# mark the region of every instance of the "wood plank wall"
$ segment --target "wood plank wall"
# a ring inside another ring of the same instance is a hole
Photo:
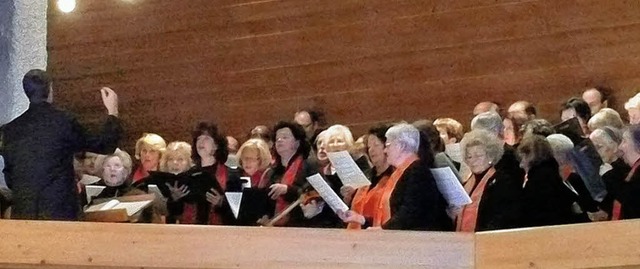
[[[77,113],[82,121],[94,126],[105,114],[97,91],[103,84],[114,88],[120,96],[122,117],[127,127],[126,145],[129,149],[142,132],[158,132],[168,140],[189,139],[188,131],[201,119],[215,120],[230,134],[241,137],[253,126],[261,123],[271,125],[280,119],[290,119],[299,107],[319,107],[326,111],[328,122],[346,124],[359,134],[376,122],[449,116],[468,124],[473,106],[479,101],[494,100],[506,105],[521,98],[535,102],[543,117],[557,121],[559,104],[587,87],[602,85],[615,89],[616,107],[623,113],[622,104],[635,93],[635,86],[640,84],[640,1],[616,0],[297,0],[127,0],[79,1],[76,10],[68,14],[60,13],[51,0],[48,21],[49,68],[55,77],[56,99],[61,106]]]

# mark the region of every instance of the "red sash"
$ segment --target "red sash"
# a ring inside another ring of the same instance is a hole
[[[618,199],[615,199],[613,204],[612,215],[612,220],[620,220],[624,218],[624,217],[621,210],[622,206]],[[634,164],[632,168],[625,179],[625,182],[629,182],[634,174],[636,170],[640,165],[640,159],[638,159]]]
[[[145,172],[144,169],[142,165],[140,165],[135,171],[132,178],[133,182],[134,183],[135,183],[149,176],[149,174],[146,170]]]
[[[296,156],[294,161],[289,164],[279,184],[284,184],[290,187],[292,186],[300,170],[301,170],[304,159],[300,156]],[[277,215],[286,209],[290,204],[281,195],[276,201],[275,215]],[[287,215],[274,224],[274,226],[282,226],[287,223],[289,219],[289,215]]]
[[[180,224],[196,224],[198,220],[197,219],[197,204],[184,203],[183,209],[183,213],[180,219]],[[216,173],[215,177],[218,182],[224,191],[226,188],[226,184],[228,172],[227,167],[223,164],[218,164],[216,168]],[[209,213],[208,225],[222,225],[222,218],[220,214],[213,205]],[[224,195],[224,192],[219,194]]]
[[[477,221],[477,217],[479,205],[481,201],[484,190],[488,181],[492,178],[496,171],[492,166],[483,177],[480,181],[475,189],[473,188],[477,179],[471,174],[465,185],[465,189],[470,196],[472,203],[465,206],[457,220],[457,231],[468,232],[475,232]]]

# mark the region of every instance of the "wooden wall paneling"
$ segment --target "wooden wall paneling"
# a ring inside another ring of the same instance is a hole
[[[542,0],[534,1],[418,1],[354,0],[334,2],[289,0],[285,1],[171,1],[155,0],[132,3],[113,1],[83,2],[76,13],[62,14],[53,8],[49,11],[49,64],[58,85],[68,92],[58,98],[59,104],[80,114],[82,120],[95,123],[102,110],[100,102],[82,97],[103,85],[113,86],[121,94],[123,118],[134,138],[146,130],[155,130],[173,137],[183,137],[199,118],[212,118],[231,134],[242,137],[255,124],[273,124],[279,119],[290,119],[296,109],[309,106],[323,106],[330,121],[343,123],[366,130],[365,124],[398,119],[456,115],[461,122],[469,122],[471,114],[470,110],[479,98],[498,100],[506,106],[517,99],[528,99],[542,106],[540,114],[553,120],[557,118],[557,106],[564,100],[595,84],[630,86],[637,76],[632,71],[638,62],[632,55],[639,50],[637,4],[627,1],[576,1],[572,3]],[[631,96],[633,89],[616,89],[616,94]],[[541,91],[550,92],[544,95],[534,94]]]

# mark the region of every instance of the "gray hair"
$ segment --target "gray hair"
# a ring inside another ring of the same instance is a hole
[[[483,146],[485,149],[486,155],[492,160],[492,164],[496,164],[502,157],[504,153],[503,141],[499,138],[492,132],[481,129],[473,130],[465,134],[463,138],[460,143],[462,152],[463,160],[466,160],[466,152],[468,148],[476,146]]]
[[[489,111],[479,114],[475,117],[473,119],[471,123],[471,130],[485,130],[494,133],[500,137],[502,137],[503,133],[503,129],[504,127],[502,119],[498,113]]]
[[[574,147],[573,142],[566,136],[562,134],[553,134],[546,137],[549,143],[554,156],[560,164],[568,162],[570,152]]]
[[[405,152],[418,153],[419,148],[420,144],[420,133],[418,129],[412,125],[405,123],[401,123],[395,125],[388,130],[385,135],[388,141],[397,141]]]
[[[611,127],[603,127],[595,130],[589,135],[589,139],[594,140],[600,139],[606,144],[605,146],[612,148],[617,148],[621,142],[622,138],[622,131],[619,129]]]

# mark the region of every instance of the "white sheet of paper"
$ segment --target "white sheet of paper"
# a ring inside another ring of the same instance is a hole
[[[434,168],[430,169],[435,179],[437,186],[439,190],[447,201],[449,205],[458,206],[463,206],[471,203],[473,201],[471,199],[458,179],[453,172],[450,167],[444,167],[440,168]]]
[[[85,212],[91,212],[102,211],[111,209],[120,203],[120,202],[114,199],[106,202],[94,205],[91,206],[86,209]]]
[[[339,211],[345,211],[349,210],[348,206],[344,203],[342,199],[337,195],[320,174],[317,173],[309,177],[307,177],[307,181],[310,183],[323,199],[332,209],[336,213]]]
[[[342,151],[338,152],[331,152],[327,153],[329,159],[333,168],[335,168],[340,179],[345,186],[350,186],[357,189],[361,187],[371,185],[371,183],[357,165],[351,156],[347,151]]]
[[[240,204],[241,206],[242,197],[243,193],[241,192],[227,192],[226,191],[225,196],[235,218],[237,219],[239,214]]]
[[[88,203],[91,203],[92,199],[92,197],[99,195],[106,187],[105,186],[101,186],[87,185],[89,186],[85,186],[86,194]]]
[[[240,177],[241,180],[245,180],[247,181],[242,183],[243,189],[246,188],[251,188],[251,178],[249,177]]]
[[[115,206],[110,209],[124,209],[128,212],[127,213],[128,216],[132,216],[143,209],[145,207],[153,201],[151,200],[146,200],[148,201],[127,202],[120,202]]]
[[[461,146],[459,143],[455,143],[453,144],[449,144],[445,145],[445,153],[453,160],[457,162],[462,163],[462,159]]]
[[[115,199],[106,202],[91,206],[84,211],[87,212],[92,212],[109,210],[116,209],[125,209],[128,216],[132,216],[143,209],[152,202],[152,200],[132,202],[121,202]]]
[[[148,193],[153,193],[156,197],[156,199],[163,197],[163,195],[161,191],[160,190],[157,185],[153,184],[149,184],[148,187]]]
[[[80,182],[81,183],[85,185],[90,185],[95,183],[101,180],[101,178],[96,176],[85,174],[83,174],[81,179]]]

